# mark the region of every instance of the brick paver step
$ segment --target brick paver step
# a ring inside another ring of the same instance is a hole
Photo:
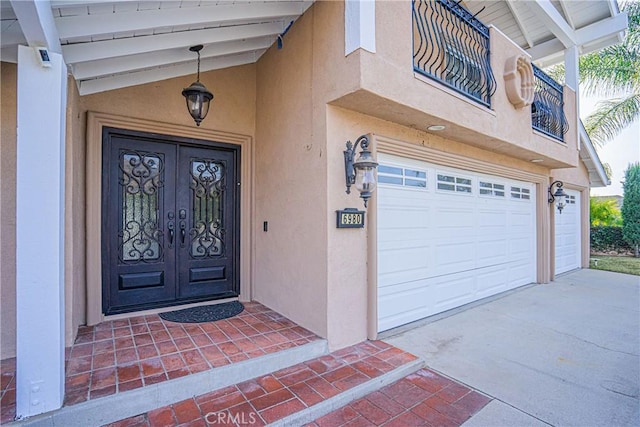
[[[330,413],[308,424],[307,427],[371,426],[400,427],[420,426],[433,427],[459,426],[490,402],[490,398],[454,381],[446,378],[428,369],[421,370]]]
[[[427,369],[419,369],[423,364],[416,357],[381,341],[367,341],[357,345],[247,381],[112,423],[107,427],[162,426],[245,426],[282,425],[338,426],[345,425],[459,425],[490,401],[485,396]]]

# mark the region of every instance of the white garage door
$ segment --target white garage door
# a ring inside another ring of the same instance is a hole
[[[560,274],[575,269],[580,268],[581,264],[580,213],[580,193],[576,191],[564,189],[567,195],[566,205],[561,214],[555,211],[555,274]]]
[[[378,199],[378,330],[382,331],[460,306],[535,281],[536,277],[535,223],[535,184],[444,167],[404,158],[380,154]]]

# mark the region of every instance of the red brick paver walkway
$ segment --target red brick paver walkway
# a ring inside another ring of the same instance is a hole
[[[427,369],[423,369],[346,406],[322,417],[307,427],[375,426],[396,427],[427,426],[436,427],[459,426],[485,406],[491,399],[458,383],[441,376]]]
[[[256,302],[244,303],[246,309],[235,317],[214,322],[183,324],[166,321],[155,315],[140,316],[104,322],[92,327],[80,327],[75,342],[72,347],[66,349],[66,365],[65,406],[161,382],[309,343],[320,338],[278,313]],[[1,423],[13,421],[16,413],[15,402],[15,358],[2,361],[2,378]]]
[[[16,394],[16,384],[15,380],[16,366],[16,359],[14,358],[2,360],[0,363],[1,373],[0,408],[0,424],[4,424],[12,421],[15,416]]]
[[[262,426],[284,418],[415,359],[412,355],[380,341],[369,341],[339,351],[265,376],[116,422],[106,427],[203,426]],[[459,426],[491,400],[483,395],[427,369],[423,369],[366,396],[309,424],[310,427],[367,426],[397,426],[401,427],[420,426]]]
[[[65,405],[70,405],[91,399],[133,389],[195,373],[309,343],[318,337],[283,316],[258,303],[245,303],[245,310],[235,317],[215,322],[184,324],[165,321],[157,315],[142,316],[102,323],[93,327],[84,327],[80,329],[67,361],[67,371]]]

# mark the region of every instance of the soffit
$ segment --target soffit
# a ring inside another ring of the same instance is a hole
[[[171,1],[103,0],[50,0],[52,28],[66,62],[78,84],[81,94],[88,94],[156,81],[194,73],[195,54],[188,51],[189,46],[203,44],[201,70],[205,71],[255,62],[295,20],[311,6],[313,0],[239,1],[195,0]],[[539,67],[561,62],[567,43],[573,39],[583,54],[619,42],[626,27],[626,15],[620,15],[615,0],[572,0],[560,2],[556,0],[465,0],[465,6],[485,24],[494,26],[531,54]],[[2,61],[17,62],[17,45],[32,42],[25,37],[22,26],[17,17],[12,5],[27,3],[46,4],[40,0],[0,0]]]
[[[570,0],[566,1],[548,0],[533,0],[529,1],[515,0],[467,0],[463,3],[467,9],[485,24],[494,26],[525,50],[531,54],[532,58],[538,65],[543,67],[561,62],[568,43],[572,42],[577,46],[581,55],[618,43],[622,40],[627,17],[620,13],[615,0]]]
[[[198,44],[204,45],[201,55],[201,71],[207,71],[255,62],[313,2],[312,0],[262,1],[194,1],[70,0],[49,1],[55,27],[64,59],[77,82],[81,94],[88,94],[195,73],[196,54],[189,51],[189,47]],[[10,0],[1,0],[2,26],[2,61],[17,61],[17,45],[29,43]]]

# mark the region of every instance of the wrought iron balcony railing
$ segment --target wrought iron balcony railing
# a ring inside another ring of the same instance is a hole
[[[458,2],[450,0],[413,0],[413,47],[414,71],[434,79],[461,93],[482,105],[490,106],[492,96],[495,91],[496,83],[490,64],[490,52],[489,29]]]
[[[533,67],[535,80],[535,85],[534,100],[531,106],[532,120],[532,128],[564,143],[564,135],[568,129],[568,123],[564,112],[563,87],[540,69],[534,65]]]

